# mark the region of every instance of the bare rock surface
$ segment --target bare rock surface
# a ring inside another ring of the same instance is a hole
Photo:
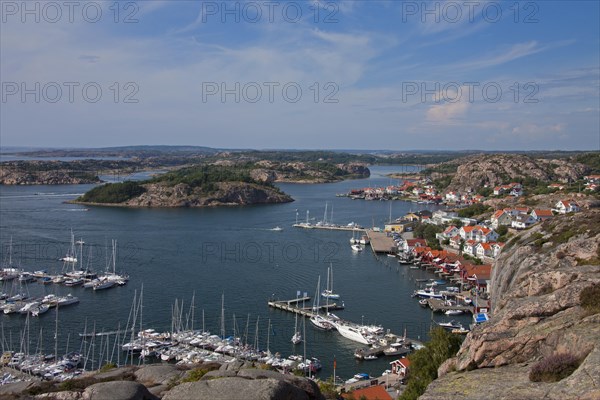
[[[456,357],[445,362],[438,370],[439,378],[428,387],[423,399],[480,399],[484,389],[486,399],[555,399],[598,398],[600,386],[600,314],[591,314],[580,306],[580,293],[587,287],[600,283],[600,266],[598,260],[600,253],[600,210],[595,209],[573,215],[557,217],[522,233],[509,244],[493,267],[491,285],[493,314],[491,320],[476,327],[467,336]],[[535,383],[529,381],[529,372],[533,364],[556,353],[570,353],[583,361],[572,375],[556,383]]]

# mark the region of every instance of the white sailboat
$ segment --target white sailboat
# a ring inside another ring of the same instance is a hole
[[[314,315],[310,318],[310,322],[317,328],[322,330],[326,330],[328,331],[334,328],[333,324],[329,320],[329,319],[319,314],[319,301],[320,281],[320,277],[319,275],[313,308]]]
[[[340,299],[340,295],[333,292],[333,272],[332,265],[331,263],[328,269],[327,288],[325,289],[321,292],[321,296],[328,299],[333,299],[335,300]]]
[[[294,334],[291,339],[291,342],[295,345],[296,345],[302,342],[302,335],[298,329],[298,313],[295,313],[295,323]],[[297,291],[297,299],[298,299],[300,295],[300,291]]]

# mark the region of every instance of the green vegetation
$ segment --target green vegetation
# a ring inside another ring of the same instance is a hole
[[[195,382],[200,380],[204,375],[210,371],[210,369],[206,368],[197,368],[188,372],[187,376],[181,380],[182,383],[187,382]]]
[[[414,227],[413,231],[416,238],[421,238],[426,240],[429,247],[436,250],[441,250],[441,247],[437,238],[436,237],[436,233],[440,233],[443,231],[443,227],[431,224],[425,224],[419,223]]]
[[[205,188],[209,191],[215,188],[214,184],[220,182],[243,182],[260,184],[250,177],[250,168],[246,165],[230,166],[208,165],[199,165],[197,166],[184,168],[158,176],[147,182],[152,183],[163,183],[169,186],[174,186],[180,184],[186,184],[192,187],[200,187]]]
[[[433,180],[432,183],[435,187],[436,189],[441,191],[449,186],[452,180],[452,176],[448,175],[443,176],[443,177]]]
[[[580,361],[577,357],[569,353],[559,353],[545,358],[532,366],[529,377],[530,380],[534,382],[557,382],[569,376],[578,368]]]
[[[596,314],[600,312],[600,284],[594,284],[594,285],[587,287],[581,291],[579,297],[581,306],[585,310],[588,315]]]
[[[117,365],[111,362],[108,362],[101,367],[99,371],[102,372],[106,372],[111,370],[117,368]]]
[[[128,182],[107,184],[96,187],[86,193],[77,200],[79,201],[93,203],[121,203],[140,195],[147,190],[138,182],[126,181]]]
[[[457,211],[459,217],[464,218],[470,218],[474,216],[480,215],[488,211],[489,207],[484,205],[480,203],[476,203],[461,209]]]
[[[325,399],[337,399],[338,395],[335,384],[334,385],[333,377],[331,377],[325,381],[319,381],[318,384],[319,388]]]
[[[463,253],[462,255],[465,260],[468,260],[473,262],[473,264],[478,265],[483,265],[483,261],[480,258],[469,255],[470,254]]]
[[[580,154],[575,157],[575,161],[581,163],[585,165],[591,169],[591,174],[600,174],[600,152],[590,152],[588,153]]]
[[[419,350],[409,356],[411,364],[406,389],[399,398],[401,400],[416,400],[419,396],[423,394],[428,384],[432,381],[437,378],[437,371],[439,367],[443,362],[457,353],[460,347],[462,339],[458,335],[454,335],[441,328],[437,327],[430,332],[430,341],[425,344],[425,348]]]

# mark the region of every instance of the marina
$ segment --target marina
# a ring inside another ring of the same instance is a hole
[[[257,299],[290,299],[289,294],[298,291],[314,293],[314,282],[318,275],[325,276],[332,263],[335,270],[335,294],[341,294],[345,308],[334,311],[334,304],[342,305],[342,300],[330,298],[329,312],[337,312],[344,321],[364,321],[364,325],[384,326],[392,332],[407,332],[408,337],[425,340],[431,324],[429,313],[424,311],[416,301],[390,302],[390,293],[399,293],[409,299],[414,289],[414,278],[430,276],[426,271],[406,269],[406,275],[388,267],[369,252],[353,252],[348,245],[350,234],[360,230],[355,226],[345,229],[349,234],[342,234],[334,229],[325,229],[315,238],[308,229],[272,230],[274,226],[292,226],[295,209],[318,209],[323,207],[323,199],[333,195],[341,187],[350,187],[356,184],[349,180],[341,183],[303,186],[281,184],[282,189],[298,198],[297,202],[278,206],[227,209],[171,210],[122,209],[93,207],[84,213],[68,212],[78,207],[62,203],[69,193],[81,193],[86,187],[2,187],[2,268],[8,268],[9,250],[12,236],[12,264],[15,269],[39,273],[36,281],[21,282],[34,300],[50,295],[65,296],[70,293],[80,300],[75,306],[60,307],[57,343],[59,355],[79,347],[82,340],[95,340],[95,347],[99,350],[101,340],[109,338],[111,346],[118,335],[122,342],[129,315],[131,300],[142,284],[147,295],[144,302],[144,325],[160,332],[170,331],[173,296],[198,293],[194,324],[199,327],[203,321],[209,331],[221,332],[220,298],[223,291],[228,299],[226,314],[226,331],[231,332],[234,325],[240,330],[249,313],[254,322],[259,316],[258,333],[259,347],[265,349],[268,339],[271,352],[291,350],[296,306],[303,301],[285,300],[281,306],[290,307],[290,311],[268,305],[257,307]],[[83,249],[84,269],[89,257],[87,249],[94,248],[90,261],[96,272],[112,271],[111,237],[119,240],[119,251],[116,255],[116,270],[126,269],[130,278],[126,285],[95,291],[83,286],[89,281],[76,286],[67,286],[53,281],[62,271],[64,261],[56,261],[70,253],[71,243],[68,233],[72,227],[77,240],[83,237],[85,243],[75,245],[78,260]],[[354,352],[359,344],[334,333],[316,329],[309,322],[304,337],[308,354],[318,357],[323,365],[319,375],[325,377],[332,375],[333,355],[337,356],[337,375],[349,378],[356,374]],[[355,221],[362,226],[382,225],[388,218],[389,208],[382,202],[352,202],[345,198],[336,198],[328,207],[335,206],[336,218],[341,221]],[[3,350],[19,350],[19,340],[27,318],[14,315],[0,315],[4,329]],[[54,341],[54,312],[52,308],[38,318],[29,317],[30,332],[41,331],[46,348]],[[389,367],[389,356],[365,361],[362,370],[377,377]],[[0,291],[9,294],[18,280],[3,281]],[[407,212],[415,205],[394,205],[398,213]],[[327,300],[319,290],[320,308],[325,314]],[[313,296],[306,296],[305,307],[312,309]],[[8,202],[9,196],[19,196],[20,201]],[[313,312],[303,311],[308,319]],[[40,230],[40,225],[54,228]],[[44,195],[45,191],[60,195]],[[98,367],[99,355],[93,364]]]

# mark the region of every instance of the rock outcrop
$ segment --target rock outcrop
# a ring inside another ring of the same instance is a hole
[[[5,167],[0,167],[0,185],[60,185],[83,184],[88,184],[99,183],[100,179],[96,175],[87,173],[76,173],[72,171],[64,170],[38,171],[25,171],[17,170]]]
[[[315,382],[306,378],[293,375],[285,375],[275,371],[256,368],[249,362],[234,361],[220,365],[213,363],[196,366],[203,370],[211,370],[199,380],[193,381],[190,374],[193,370],[185,371],[185,367],[168,364],[147,365],[140,368],[125,367],[102,373],[90,373],[72,385],[79,389],[56,391],[60,387],[58,383],[53,386],[48,382],[23,381],[0,386],[0,397],[15,399],[72,400],[156,400],[161,398],[167,400],[238,400],[325,400]]]
[[[274,187],[244,182],[222,182],[214,184],[213,190],[206,192],[200,187],[194,187],[182,183],[172,186],[160,183],[151,183],[142,185],[147,191],[122,203],[95,203],[76,201],[72,203],[107,206],[172,208],[183,207],[241,206],[246,205],[284,203],[294,201],[291,197]]]
[[[266,182],[310,183],[322,183],[337,182],[345,179],[356,178],[366,178],[370,176],[370,170],[365,164],[357,163],[348,163],[321,165],[304,162],[295,162],[279,163],[271,161],[263,160],[256,163],[259,168],[256,168],[251,171],[251,177],[257,181]]]
[[[438,371],[440,377],[430,385],[422,399],[553,399],[600,398],[600,314],[591,314],[580,306],[580,292],[590,286],[600,284],[600,210],[595,209],[569,216],[561,216],[529,229],[508,243],[506,248],[494,267],[491,285],[493,314],[491,320],[477,327],[468,335],[456,357],[445,362]],[[557,353],[569,353],[583,361],[572,375],[556,383],[531,382],[528,377],[532,364]]]
[[[572,182],[584,176],[588,169],[585,165],[567,160],[535,158],[530,156],[513,154],[495,154],[491,155],[482,155],[470,156],[438,165],[434,168],[443,170],[445,165],[458,165],[447,190],[463,191],[469,189],[474,190],[486,186],[492,187],[510,182],[514,180],[531,179],[546,182],[558,181],[563,182]]]

